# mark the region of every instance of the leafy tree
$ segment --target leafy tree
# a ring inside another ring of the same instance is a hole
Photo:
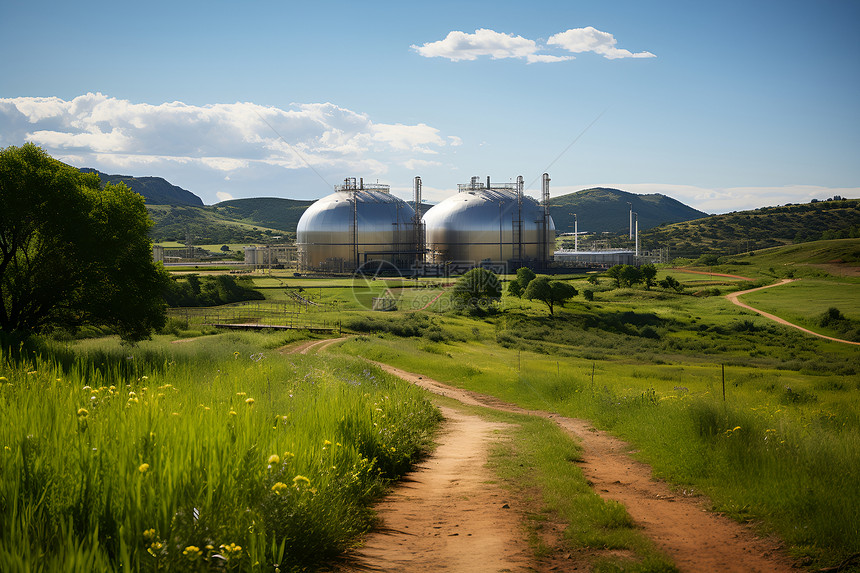
[[[644,278],[643,274],[639,267],[623,264],[611,267],[606,274],[615,281],[616,287],[630,287],[636,284],[643,282]]]
[[[531,300],[537,299],[545,303],[548,307],[550,314],[553,315],[554,311],[554,304],[559,303],[563,305],[566,301],[578,294],[577,289],[568,283],[561,281],[550,281],[550,278],[546,276],[539,276],[529,282],[529,285],[523,294],[524,298]]]
[[[230,247],[229,246],[225,244],[220,247],[220,249],[222,252],[226,252],[230,251]]]
[[[620,289],[621,286],[621,279],[622,267],[626,265],[615,265],[606,271],[607,276],[615,281],[615,286]]]
[[[529,283],[537,276],[530,268],[526,267],[522,267],[517,270],[517,280],[524,291],[528,287]]]
[[[642,265],[640,269],[645,286],[646,290],[650,290],[651,287],[655,284],[656,280],[657,270],[653,264],[649,263],[648,264]]]
[[[169,279],[162,266],[153,263],[148,231],[151,225],[142,197],[122,185],[107,184],[102,190],[97,174],[85,174],[52,158],[34,144],[0,149],[0,330],[25,335],[57,327],[73,330],[83,325],[107,326],[114,329],[124,340],[132,342],[148,337],[152,329],[161,327],[165,321],[165,305],[160,293]]]
[[[492,304],[500,300],[502,292],[501,282],[496,274],[484,268],[476,268],[467,272],[458,279],[452,290],[452,297],[458,307],[473,310],[486,310]]]
[[[189,307],[214,306],[249,300],[259,300],[264,299],[264,295],[252,288],[249,279],[243,277],[238,279],[232,276],[226,275],[211,276],[202,278],[195,274],[191,274],[181,278],[172,278],[165,289],[164,294],[165,300],[170,307]]]
[[[623,286],[631,287],[644,281],[642,270],[640,268],[632,265],[622,265],[621,274],[621,281]]]
[[[537,276],[532,270],[527,267],[522,267],[517,270],[517,278],[510,282],[508,288],[508,293],[513,296],[521,297],[530,282]]]
[[[658,284],[661,288],[669,290],[674,290],[679,293],[683,291],[683,285],[676,279],[670,275],[668,275],[662,280]]]

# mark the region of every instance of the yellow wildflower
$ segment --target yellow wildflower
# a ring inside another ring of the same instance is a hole
[[[187,546],[183,552],[183,554],[191,560],[195,560],[201,556],[201,550],[196,546]]]
[[[149,470],[150,466],[148,463],[143,463],[138,467],[138,471],[143,474],[144,473],[145,473]]]
[[[271,488],[271,490],[274,494],[279,495],[283,493],[288,487],[287,485],[281,482],[276,482]]]
[[[227,558],[233,558],[238,557],[241,553],[242,547],[233,543],[225,545],[224,544],[220,545],[220,548]]]
[[[328,440],[324,440],[323,444],[325,448],[326,447],[330,446],[333,443]]]
[[[89,391],[93,389],[88,385],[87,385],[82,388],[83,391]],[[5,381],[5,378],[0,378],[0,380]]]
[[[296,487],[298,487],[301,485],[306,485],[304,486],[310,485],[310,481],[307,477],[300,475],[298,475],[293,478],[293,482]]]
[[[271,465],[275,465],[280,464],[280,457],[276,454],[272,454],[268,459],[268,463]]]
[[[237,392],[236,395],[240,397],[246,396],[248,394],[245,392]]]
[[[250,406],[251,406],[254,404],[255,400],[252,398],[247,398],[244,402]]]
[[[77,416],[80,418],[86,418],[89,414],[88,410],[84,409],[85,408],[80,408],[77,412]]]
[[[153,528],[149,528],[151,529],[148,529],[143,532],[143,536],[145,540],[151,540],[156,538],[156,530]]]

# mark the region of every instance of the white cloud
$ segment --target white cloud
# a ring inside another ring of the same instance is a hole
[[[639,183],[600,183],[600,184],[576,186],[559,186],[551,188],[553,197],[593,187],[608,187],[639,194],[652,194],[657,193],[665,195],[706,213],[724,213],[734,211],[750,210],[762,207],[784,205],[788,203],[805,203],[815,199],[821,200],[837,195],[852,198],[860,197],[860,187],[840,188],[804,185],[731,187],[725,188],[713,188],[691,185]]]
[[[25,97],[0,99],[0,146],[19,145],[31,141],[43,147],[53,156],[77,166],[95,167],[106,172],[123,171],[130,174],[173,173],[180,167],[187,173],[210,174],[233,185],[261,178],[255,172],[267,172],[273,182],[272,170],[300,170],[311,166],[320,173],[380,175],[387,171],[388,165],[401,164],[418,154],[433,155],[462,142],[457,136],[447,135],[424,123],[414,125],[375,123],[367,115],[327,103],[295,104],[286,109],[243,102],[227,104],[192,105],[179,102],[169,102],[155,105],[136,103],[96,93],[89,93],[68,101],[58,98]],[[196,193],[214,198],[214,193],[195,188]]]
[[[446,145],[443,138],[439,136],[439,130],[422,123],[414,126],[408,126],[400,124],[377,124],[372,127],[372,139],[377,142],[383,142],[389,145],[394,149],[433,154],[438,152],[427,146],[431,145],[440,146]]]
[[[449,141],[449,145],[452,147],[461,146],[463,143],[463,139],[457,136],[448,136]]]
[[[217,196],[219,202],[223,201],[227,201],[235,198],[229,193],[221,191],[217,192],[216,193],[216,198]]]
[[[432,161],[417,159],[410,159],[402,163],[404,167],[411,171],[416,171],[420,170],[424,168],[433,167],[437,167],[442,165],[442,163],[437,161]]]
[[[524,59],[529,63],[553,63],[572,60],[573,56],[542,53],[549,46],[557,46],[573,53],[593,52],[609,59],[628,58],[651,58],[656,56],[649,52],[634,53],[616,46],[617,42],[613,35],[590,27],[576,28],[550,36],[546,46],[542,46],[533,40],[488,29],[477,29],[474,34],[452,31],[442,40],[426,43],[420,46],[412,45],[411,48],[424,57],[440,57],[455,61],[472,61],[484,55],[494,59],[502,59],[509,58]]]
[[[538,49],[536,42],[522,37],[498,32],[487,29],[477,29],[474,34],[465,33],[460,31],[450,31],[445,39],[434,42],[426,43],[421,46],[414,45],[410,47],[425,57],[442,57],[453,61],[474,60],[482,56],[488,56],[493,59],[516,58],[525,58],[536,53]]]
[[[558,56],[542,54],[540,55],[536,55],[532,54],[532,55],[527,56],[527,63],[552,63],[571,60],[575,58],[572,56]]]
[[[617,41],[612,34],[600,31],[590,26],[585,28],[574,28],[552,36],[548,39],[547,44],[561,47],[572,53],[592,52],[603,56],[608,59],[629,58],[652,58],[657,56],[649,52],[633,53],[625,49],[616,48]]]

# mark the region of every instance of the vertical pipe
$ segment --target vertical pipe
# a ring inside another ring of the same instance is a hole
[[[630,202],[626,202],[629,206],[629,239],[632,240],[633,238],[633,216],[632,203]]]
[[[639,255],[639,251],[638,228],[638,213],[635,213],[635,256],[638,257]]]

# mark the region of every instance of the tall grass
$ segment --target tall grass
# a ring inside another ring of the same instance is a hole
[[[439,414],[417,390],[353,359],[319,360],[313,357],[236,353],[225,357],[167,361],[147,374],[128,375],[124,356],[115,354],[97,369],[85,358],[68,365],[41,358],[15,364],[0,360],[0,566],[1,571],[140,570],[296,570],[325,560],[350,545],[373,521],[368,503],[423,453]]]

